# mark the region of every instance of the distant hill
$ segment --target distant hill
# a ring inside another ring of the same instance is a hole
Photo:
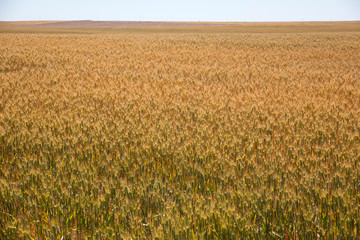
[[[317,32],[360,32],[360,21],[319,22],[232,22],[185,22],[165,21],[161,22],[155,21],[97,21],[84,20],[80,21],[36,21],[0,22],[0,32],[80,32],[84,31],[89,32],[99,31],[104,32],[111,32],[134,31],[144,31],[167,32],[207,32],[211,33],[218,32],[259,33],[294,33]]]
[[[81,21],[33,21],[25,22],[27,21],[17,22],[0,22],[0,26],[23,27],[35,27],[58,28],[117,28],[121,28],[144,27],[161,27],[184,26],[210,26],[223,25],[227,25],[230,23],[210,22],[161,22],[145,21],[147,22],[141,21],[97,21],[83,20]]]

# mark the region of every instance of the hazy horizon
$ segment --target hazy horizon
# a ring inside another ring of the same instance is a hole
[[[31,0],[0,0],[0,21],[14,21],[71,20],[114,21],[189,21],[195,22],[200,21],[225,22],[283,22],[306,21],[356,21],[360,20],[360,1],[352,0],[333,0],[327,1],[323,0],[315,1],[305,0],[301,2],[293,0],[281,0],[269,2],[264,0],[259,0],[250,2],[230,0],[219,2],[212,0],[207,1],[203,0],[192,1],[188,0],[181,1],[174,1],[156,0],[151,2],[142,0],[135,0],[130,2],[124,1],[107,0],[99,1],[90,1],[81,0],[76,2],[68,0],[61,1]]]
[[[281,21],[228,21],[216,21],[206,20],[202,21],[200,20],[196,21],[194,20],[190,21],[184,20],[100,20],[82,19],[78,19],[74,20],[70,19],[63,20],[59,19],[53,20],[55,19],[37,19],[35,20],[0,20],[0,22],[63,22],[61,21],[68,22],[84,22],[88,21],[97,22],[181,22],[179,23],[184,22],[184,23],[189,22],[198,23],[196,22],[203,23],[210,22],[217,23],[294,23],[309,22],[307,23],[315,22],[313,23],[320,22],[330,22],[328,23],[335,22],[360,22],[360,20],[298,20],[290,21],[292,20],[286,21],[287,20]]]

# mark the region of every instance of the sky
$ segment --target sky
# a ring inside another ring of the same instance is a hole
[[[360,0],[247,0],[177,0],[63,0],[0,0],[0,21],[61,20],[111,20],[134,21],[236,21],[242,22],[259,21],[325,21],[360,20]]]

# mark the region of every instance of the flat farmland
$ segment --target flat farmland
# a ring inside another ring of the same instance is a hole
[[[293,27],[290,31],[288,25],[255,27],[245,32],[246,26],[206,26],[166,28],[93,30],[2,27],[0,33],[0,239],[307,239],[358,239],[360,235],[360,33],[359,23],[352,23],[343,31],[336,31],[340,26],[323,31],[322,27]]]

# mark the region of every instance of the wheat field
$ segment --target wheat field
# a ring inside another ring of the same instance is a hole
[[[103,33],[0,33],[0,239],[360,239],[360,32],[307,33],[153,33],[149,32]]]

